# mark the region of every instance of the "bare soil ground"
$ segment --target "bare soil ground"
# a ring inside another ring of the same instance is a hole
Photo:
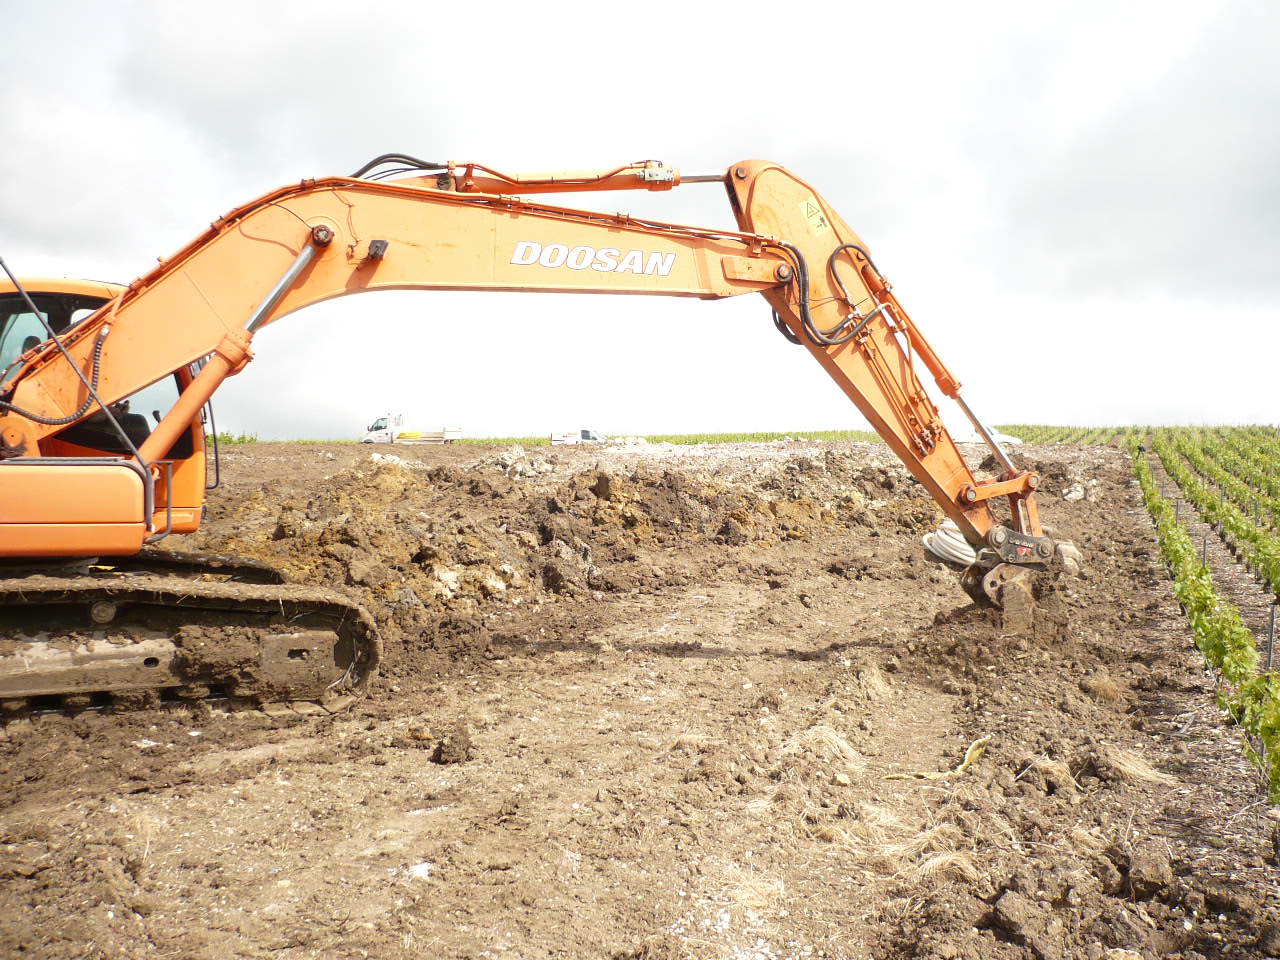
[[[11,720],[0,732],[0,956],[37,958],[613,958],[619,960],[834,958],[1214,958],[1280,955],[1276,827],[1171,596],[1125,455],[1111,448],[1023,448],[1046,478],[1041,515],[1085,553],[1085,577],[1057,584],[1035,636],[1010,637],[961,593],[954,570],[926,558],[919,541],[942,517],[883,445],[794,443],[685,448],[506,450],[465,447],[394,447],[402,463],[375,462],[368,447],[259,444],[230,450],[205,530],[185,547],[235,552],[280,564],[295,581],[337,587],[368,606],[386,636],[386,666],[373,694],[346,714],[321,718],[200,707]],[[1085,499],[1061,497],[1077,481]]]

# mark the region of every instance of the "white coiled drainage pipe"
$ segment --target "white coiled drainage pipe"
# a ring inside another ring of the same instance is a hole
[[[923,544],[927,551],[936,557],[945,561],[965,566],[972,564],[976,558],[975,550],[964,538],[955,522],[949,519],[941,524],[937,531],[926,534],[923,539]]]

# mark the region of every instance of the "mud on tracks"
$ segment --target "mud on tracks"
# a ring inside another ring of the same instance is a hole
[[[1085,551],[1088,575],[1061,593],[1062,628],[1028,638],[1005,637],[962,597],[952,572],[923,558],[918,538],[940,518],[882,446],[815,444],[637,451],[394,450],[405,463],[372,463],[367,448],[240,447],[197,546],[282,563],[296,580],[333,588],[365,604],[386,632],[387,676],[352,714],[315,720],[195,711],[49,718],[5,731],[0,954],[32,956],[333,957],[1213,957],[1266,955],[1276,913],[1271,826],[1166,589],[1123,457],[1110,450],[1024,449],[1023,455],[1064,465],[1042,507],[1046,520]],[[955,777],[970,745],[989,736],[984,754]],[[1062,498],[1079,481],[1089,496]]]

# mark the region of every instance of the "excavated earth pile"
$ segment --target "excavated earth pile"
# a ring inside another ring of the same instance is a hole
[[[269,715],[208,705],[14,719],[0,729],[4,798],[0,826],[0,955],[32,957],[258,957],[961,958],[1255,957],[1280,954],[1276,827],[1171,596],[1124,454],[1110,448],[1022,448],[1044,477],[1043,517],[1085,553],[1085,573],[1046,594],[1034,634],[1011,637],[962,594],[953,569],[926,558],[920,541],[942,515],[882,445],[790,443],[691,447],[528,449],[320,446],[258,444],[230,450],[205,530],[180,547],[246,555],[281,567],[293,581],[332,588],[365,605],[384,635],[383,671],[370,696],[338,716]]]

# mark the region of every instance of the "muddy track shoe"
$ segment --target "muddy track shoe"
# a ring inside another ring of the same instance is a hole
[[[331,590],[306,586],[194,580],[180,577],[144,575],[66,577],[35,575],[0,580],[0,708],[11,715],[44,709],[70,710],[117,705],[146,707],[168,700],[227,698],[261,705],[307,701],[329,709],[365,692],[380,660],[380,640],[374,621],[363,608]]]

